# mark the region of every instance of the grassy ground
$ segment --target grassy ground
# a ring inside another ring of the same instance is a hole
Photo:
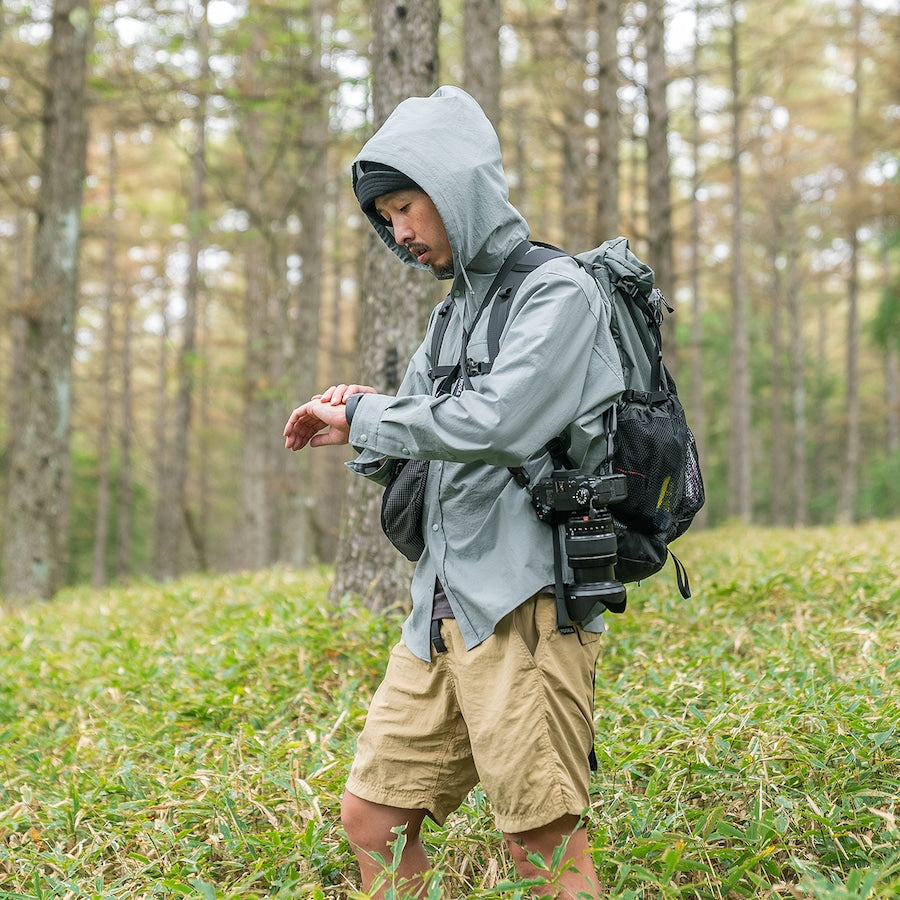
[[[308,570],[186,579],[170,585],[71,591],[54,601],[0,617],[0,898],[355,897],[355,864],[337,822],[338,798],[367,703],[398,631],[400,611],[376,618],[349,602],[333,607],[326,599],[329,572]],[[627,614],[610,618],[597,674],[596,713],[599,764],[589,813],[598,870],[611,898],[900,898],[900,521],[854,528],[795,531],[719,530],[682,538],[679,550],[691,573],[696,599],[680,601],[670,571],[630,591]],[[526,894],[499,842],[485,797],[477,789],[445,827],[425,833],[435,867],[433,896],[513,898]]]

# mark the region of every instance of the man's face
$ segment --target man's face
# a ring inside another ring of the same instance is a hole
[[[375,204],[376,211],[392,228],[396,242],[407,247],[419,263],[430,266],[436,278],[445,279],[453,276],[453,256],[448,236],[442,220],[432,200],[424,191],[411,188],[388,193],[377,198]]]

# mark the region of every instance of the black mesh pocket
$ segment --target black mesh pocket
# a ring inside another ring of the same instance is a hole
[[[680,536],[690,525],[694,517],[705,503],[705,489],[701,473],[698,453],[694,437],[689,427],[685,426],[687,430],[688,442],[685,463],[683,498],[679,508],[679,516],[674,537]]]
[[[703,502],[703,486],[693,437],[686,423],[683,409],[676,395],[668,394],[665,398],[653,403],[630,400],[618,405],[613,470],[625,476],[628,490],[628,498],[616,504],[613,513],[616,519],[627,526],[644,533],[664,535],[667,542],[684,531]]]
[[[394,546],[409,560],[417,562],[424,550],[424,540],[422,526],[425,490],[429,466],[428,460],[410,460],[400,459],[395,462],[391,480],[385,488],[382,499],[381,524],[383,531]]]

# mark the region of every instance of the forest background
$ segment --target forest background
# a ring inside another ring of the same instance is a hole
[[[373,244],[350,189],[348,161],[399,98],[456,83],[477,96],[499,130],[512,197],[538,237],[578,252],[620,233],[652,267],[675,312],[666,325],[666,351],[701,451],[708,498],[703,520],[800,526],[900,514],[900,294],[897,121],[900,116],[900,19],[897,4],[881,0],[554,2],[475,0],[408,4],[346,0],[105,2],[12,2],[0,6],[0,399],[8,413],[0,426],[4,598],[51,596],[62,584],[332,560],[341,546],[335,590],[354,586],[374,602],[408,572],[374,527],[378,496],[366,485],[348,484],[342,450],[288,455],[280,432],[290,410],[326,384],[360,380],[389,392],[396,386],[441,287],[426,275],[406,273]]]

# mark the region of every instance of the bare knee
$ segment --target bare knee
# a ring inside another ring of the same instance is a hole
[[[343,828],[351,844],[370,853],[383,853],[386,847],[396,840],[400,829],[404,830],[408,842],[417,841],[420,829],[425,813],[417,810],[408,810],[372,803],[345,790],[341,803],[341,819]]]
[[[545,862],[549,864],[554,850],[564,843],[568,845],[581,832],[578,816],[565,816],[553,822],[535,829],[518,833],[505,833],[505,837],[516,865],[521,869],[532,865],[528,859],[529,854],[537,853],[545,857]]]

